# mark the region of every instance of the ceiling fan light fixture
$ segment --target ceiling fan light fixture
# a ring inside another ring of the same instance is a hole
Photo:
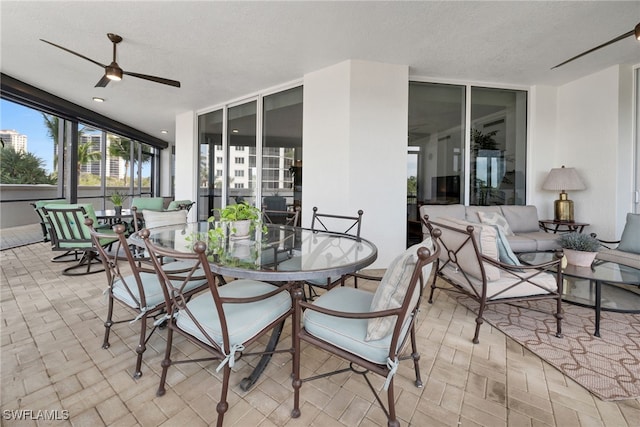
[[[116,81],[120,81],[122,79],[123,73],[122,69],[116,64],[115,63],[111,63],[110,65],[105,67],[106,72],[105,74],[108,79]]]
[[[635,27],[634,33],[635,37],[639,42],[640,40],[640,23],[638,23]]]

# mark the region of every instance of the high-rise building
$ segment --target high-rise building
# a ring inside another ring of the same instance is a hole
[[[4,147],[13,147],[14,151],[19,152],[27,152],[27,135],[21,134],[14,130],[0,130],[0,138]]]

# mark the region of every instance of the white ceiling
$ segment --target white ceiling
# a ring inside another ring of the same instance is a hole
[[[349,2],[333,1],[310,2],[116,1],[43,1],[0,1],[1,26],[1,72],[167,141],[173,140],[175,115],[190,110],[200,110],[265,89],[301,79],[304,74],[350,59],[357,59],[409,65],[411,75],[441,80],[516,85],[560,85],[616,64],[640,64],[640,44],[631,36],[553,71],[551,67],[573,56],[633,29],[640,20],[640,1],[583,1],[442,2],[436,1]],[[180,80],[181,89],[126,76],[102,89],[93,87],[104,74],[98,66],[38,40],[43,38],[105,64],[111,62],[112,46],[105,33],[117,33],[125,39],[118,46],[117,63],[126,71]],[[102,105],[90,100],[95,96],[107,99]],[[160,129],[169,129],[169,135],[160,135]]]

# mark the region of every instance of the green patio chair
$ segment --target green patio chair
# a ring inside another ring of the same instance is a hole
[[[43,206],[51,204],[67,204],[68,202],[63,199],[53,199],[51,200],[42,200],[31,203],[35,211],[39,218],[43,234],[43,242],[51,242],[50,224],[46,217],[46,215],[43,210]],[[71,250],[55,256],[50,260],[53,262],[62,262],[79,261],[79,254],[76,250]]]
[[[88,217],[98,224],[92,204],[55,204],[44,205],[42,209],[48,221],[53,251],[75,251],[82,254],[78,263],[63,270],[62,275],[80,275],[96,273],[104,270],[92,270],[92,266],[101,263],[97,256],[97,249],[93,242],[88,228],[84,222]],[[108,246],[115,241],[115,233],[113,239],[104,239],[99,242],[101,246]]]
[[[133,197],[131,203],[131,207],[136,207],[140,211],[144,210],[163,211],[164,209],[164,201],[162,197]]]

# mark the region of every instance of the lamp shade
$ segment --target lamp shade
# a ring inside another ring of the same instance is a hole
[[[569,190],[582,190],[587,189],[574,168],[567,168],[563,166],[560,168],[552,168],[543,184],[543,189],[546,190],[562,191]]]

